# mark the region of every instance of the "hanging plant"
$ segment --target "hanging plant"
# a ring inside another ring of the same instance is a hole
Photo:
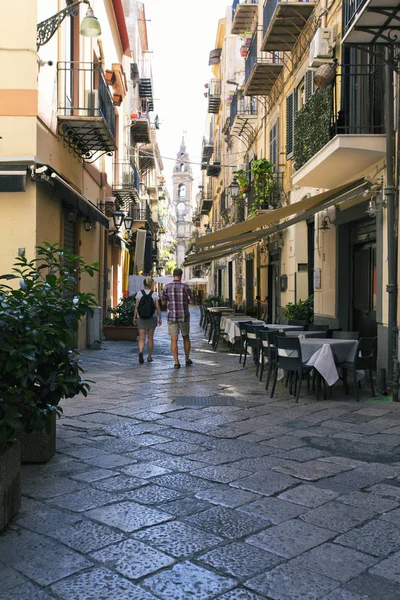
[[[254,199],[251,208],[251,214],[253,217],[262,205],[275,208],[271,202],[275,195],[276,181],[275,166],[271,162],[264,158],[255,160],[252,162],[251,173],[253,177]]]

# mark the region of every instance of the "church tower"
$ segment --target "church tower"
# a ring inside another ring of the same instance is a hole
[[[186,148],[184,137],[182,137],[182,141],[173,170],[173,203],[176,213],[176,238],[177,242],[176,255],[176,262],[178,267],[182,267],[192,233],[193,228],[192,221],[192,190],[193,178],[191,166]],[[185,273],[185,278],[189,278],[189,273]]]

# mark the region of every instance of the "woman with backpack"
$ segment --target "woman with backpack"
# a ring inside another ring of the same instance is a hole
[[[158,294],[151,289],[153,282],[152,278],[149,276],[144,279],[144,289],[136,293],[136,303],[133,324],[138,326],[139,332],[139,340],[138,344],[139,354],[139,363],[144,364],[143,352],[146,340],[146,332],[148,338],[147,343],[148,355],[147,362],[153,362],[152,353],[154,345],[154,331],[157,325],[157,317],[154,313],[157,311],[159,327],[162,323],[160,306]]]

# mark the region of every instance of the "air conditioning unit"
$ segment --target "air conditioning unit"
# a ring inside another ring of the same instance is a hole
[[[325,63],[333,61],[333,30],[329,28],[321,28],[323,27],[317,29],[317,31],[310,45],[310,50],[309,67],[317,67]]]

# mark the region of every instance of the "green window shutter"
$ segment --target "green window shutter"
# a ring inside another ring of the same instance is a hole
[[[311,97],[314,92],[314,71],[310,70],[305,71],[304,84],[304,92],[305,97],[304,99],[306,103]]]
[[[274,166],[274,170],[277,171],[278,169],[278,124],[276,123],[270,130],[270,161]]]
[[[293,91],[292,93],[287,96],[286,101],[286,153],[288,159],[293,155],[294,147],[294,125],[295,103],[295,95]]]

